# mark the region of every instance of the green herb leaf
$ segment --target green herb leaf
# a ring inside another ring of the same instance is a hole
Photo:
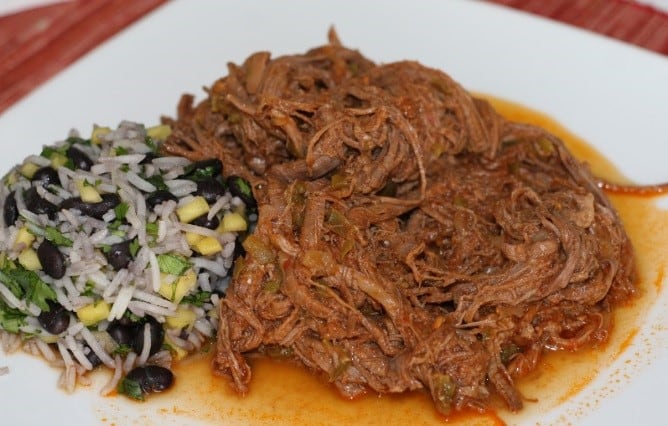
[[[79,137],[75,136],[71,136],[66,139],[66,142],[71,145],[69,146],[76,144],[91,145],[91,143],[92,143],[90,139],[86,139]]]
[[[129,152],[129,150],[127,148],[123,147],[116,147],[114,151],[117,156],[123,155],[127,155]]]
[[[150,136],[146,136],[145,139],[145,143],[151,150],[154,153],[158,151],[158,147],[154,141]]]
[[[145,180],[149,182],[156,187],[156,190],[168,190],[168,186],[166,185],[162,176],[157,174],[150,177],[146,177],[142,176]]]
[[[140,248],[140,245],[137,239],[135,237],[130,243],[129,247],[130,253],[133,258],[135,258]]]
[[[155,237],[158,233],[158,224],[154,222],[150,222],[146,224],[146,232],[147,234]]]
[[[211,292],[207,291],[200,291],[200,292],[189,294],[183,297],[181,304],[190,304],[195,306],[200,307],[205,303],[210,301],[211,296]]]
[[[119,383],[117,389],[118,393],[125,395],[133,399],[143,401],[144,397],[140,384],[136,381],[127,378],[123,378]]]
[[[127,213],[129,209],[129,204],[125,202],[122,202],[115,207],[114,208],[115,218],[121,220],[125,218]]]
[[[8,332],[15,333],[15,334],[19,332],[21,327],[26,324],[25,319],[27,315],[17,309],[12,308],[7,305],[0,299],[0,328]]]
[[[18,298],[24,299],[37,305],[42,310],[48,311],[49,307],[46,300],[56,300],[56,295],[52,288],[42,281],[34,271],[29,271],[18,265],[13,269],[6,267],[0,273],[0,279],[12,292]]]
[[[177,255],[169,254],[161,254],[157,256],[159,268],[161,272],[177,276],[183,275],[191,266],[191,264],[185,257]]]
[[[48,240],[54,244],[58,246],[72,247],[73,243],[70,239],[66,237],[55,227],[47,226],[45,229],[45,233],[44,237]]]
[[[119,355],[122,357],[128,356],[127,355],[134,350],[132,347],[126,344],[119,344],[111,353],[112,356]]]

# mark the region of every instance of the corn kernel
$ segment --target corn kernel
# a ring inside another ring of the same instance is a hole
[[[236,232],[243,231],[247,230],[247,223],[245,219],[241,214],[235,212],[231,212],[224,215],[220,224],[216,231],[223,233],[230,232]]]
[[[35,271],[42,269],[41,263],[35,250],[31,248],[27,248],[19,254],[18,259],[19,263],[27,270]]]
[[[193,270],[189,269],[186,273],[175,281],[169,280],[167,274],[161,276],[161,284],[158,293],[167,299],[171,300],[173,302],[178,304],[191,289],[195,287],[197,278]]]
[[[35,172],[41,167],[36,164],[28,162],[29,163],[26,163],[21,166],[20,173],[24,176],[29,179],[32,179],[35,173]]]
[[[194,244],[194,249],[201,254],[206,256],[222,251],[222,247],[220,243],[217,239],[210,236],[207,236],[202,238]]]
[[[147,135],[153,139],[158,140],[165,140],[171,133],[171,126],[164,124],[158,125],[151,127],[146,130]]]
[[[102,142],[102,137],[107,134],[111,132],[111,128],[107,127],[94,126],[93,131],[91,135],[91,142],[95,144],[101,144]]]
[[[106,302],[102,301],[98,301],[85,306],[76,311],[77,316],[82,323],[86,326],[94,325],[103,320],[107,318],[110,312],[110,305]]]
[[[20,228],[17,234],[14,244],[14,249],[22,249],[30,247],[35,239],[35,237],[25,226]]]
[[[190,326],[195,323],[196,316],[195,312],[185,307],[181,306],[176,309],[175,315],[166,317],[165,320],[167,327],[175,329],[182,329]]]
[[[186,232],[185,234],[185,238],[187,242],[191,248],[193,246],[200,240],[205,237],[203,235],[192,232]]]
[[[68,163],[68,159],[65,155],[58,153],[53,153],[51,157],[51,166],[56,170],[61,167]]]
[[[176,213],[179,219],[183,223],[188,223],[200,216],[209,212],[209,206],[204,197],[200,196],[195,196],[191,201],[184,205],[176,209]]]
[[[86,186],[80,189],[80,194],[81,200],[87,203],[98,203],[102,201],[102,198],[100,194],[94,187],[90,186]]]

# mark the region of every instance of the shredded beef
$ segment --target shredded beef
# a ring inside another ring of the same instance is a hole
[[[229,64],[229,74],[209,87],[207,99],[194,106],[192,96],[183,97],[165,150],[194,160],[218,156],[226,166],[225,173],[243,176],[252,183],[260,215],[256,230],[245,241],[247,254],[236,262],[233,278],[221,306],[214,371],[227,377],[238,392],[247,392],[252,373],[246,357],[248,353],[281,354],[328,378],[344,396],[354,397],[369,390],[395,393],[424,388],[430,392],[438,409],[485,408],[495,391],[511,410],[519,410],[524,402],[513,381],[535,368],[545,350],[573,350],[605,341],[611,326],[611,306],[634,295],[633,251],[618,216],[586,167],[573,157],[559,139],[537,127],[506,121],[485,101],[472,96],[446,74],[411,61],[377,65],[355,51],[343,47],[332,37],[331,43],[299,55],[272,58],[265,51],[251,55],[241,66]]]

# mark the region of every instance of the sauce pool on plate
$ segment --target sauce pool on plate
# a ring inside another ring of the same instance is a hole
[[[623,367],[611,368],[611,364],[633,343],[641,344],[645,350],[652,351],[651,342],[635,342],[643,317],[661,290],[668,246],[668,213],[655,205],[654,199],[626,194],[608,194],[619,214],[635,248],[638,274],[638,295],[632,302],[615,310],[613,331],[604,347],[592,348],[574,353],[562,352],[550,353],[543,357],[538,369],[518,382],[518,387],[526,399],[523,411],[514,415],[495,403],[499,410],[482,413],[468,412],[454,414],[447,419],[437,414],[427,393],[415,392],[404,395],[370,395],[351,401],[341,398],[334,388],[321,379],[311,375],[302,368],[277,360],[255,358],[252,362],[254,376],[249,394],[243,397],[233,393],[225,379],[212,375],[211,352],[201,354],[181,362],[175,367],[175,387],[164,394],[151,396],[146,403],[134,403],[119,397],[103,398],[95,408],[101,423],[107,425],[136,424],[164,424],[163,420],[187,424],[261,424],[272,425],[317,424],[375,424],[379,425],[398,424],[423,425],[456,424],[495,425],[541,419],[542,415],[572,399],[588,388],[597,376],[604,374],[609,378],[605,389],[594,392],[578,408],[567,411],[563,420],[569,422],[585,415],[608,395],[621,389],[630,379],[627,369],[639,368],[626,362]],[[562,139],[576,157],[588,163],[595,175],[617,182],[625,182],[624,177],[601,154],[546,115],[507,101],[486,97],[501,114],[510,120],[539,125]]]

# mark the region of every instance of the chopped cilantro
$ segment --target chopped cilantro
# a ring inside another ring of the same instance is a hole
[[[49,307],[46,300],[56,300],[56,295],[53,289],[40,279],[38,275],[33,271],[26,270],[22,266],[18,265],[14,268],[6,267],[0,271],[0,279],[10,290],[17,298],[26,300],[35,304],[42,310],[48,311]]]
[[[154,222],[150,222],[146,224],[146,232],[147,234],[155,237],[158,233],[158,224]]]
[[[137,239],[135,237],[130,243],[129,247],[130,253],[133,258],[136,257],[137,254],[140,248],[140,245]]]
[[[191,267],[191,263],[187,259],[182,256],[170,254],[161,254],[157,256],[159,268],[161,272],[177,276],[181,276]]]
[[[202,291],[184,296],[181,302],[183,304],[190,304],[195,306],[200,307],[205,303],[210,301],[211,292],[207,291]]]
[[[142,318],[128,310],[126,310],[123,315],[123,317],[128,319],[132,322],[138,322],[143,319]]]
[[[25,318],[26,314],[22,313],[20,310],[12,308],[7,305],[0,298],[0,328],[8,332],[14,333],[18,333],[21,327],[26,324]]]
[[[130,152],[129,151],[127,148],[120,146],[118,147],[116,147],[114,151],[117,156],[126,155]]]
[[[127,213],[129,209],[129,204],[125,202],[122,202],[115,207],[114,208],[115,218],[118,220],[123,220],[126,216]]]
[[[166,185],[162,176],[157,174],[150,177],[143,177],[145,180],[149,182],[156,187],[156,190],[167,190],[169,189],[167,185]]]
[[[158,151],[158,147],[154,141],[150,136],[146,136],[145,139],[145,143],[151,150],[154,153]]]
[[[76,144],[91,145],[91,143],[92,143],[90,139],[84,139],[80,137],[75,136],[71,136],[66,139],[66,142],[71,145],[69,146]]]
[[[81,294],[82,296],[93,297],[95,296],[95,284],[91,281],[87,281],[85,284],[84,290]]]
[[[54,244],[58,246],[72,247],[73,243],[70,239],[66,237],[55,227],[47,226],[45,229],[44,237],[48,240]]]
[[[124,358],[128,354],[133,351],[133,349],[130,345],[124,344],[119,344],[111,353],[112,356],[119,355]]]
[[[140,385],[137,381],[126,378],[123,378],[119,383],[117,389],[118,393],[125,395],[133,399],[144,401],[144,395]]]

